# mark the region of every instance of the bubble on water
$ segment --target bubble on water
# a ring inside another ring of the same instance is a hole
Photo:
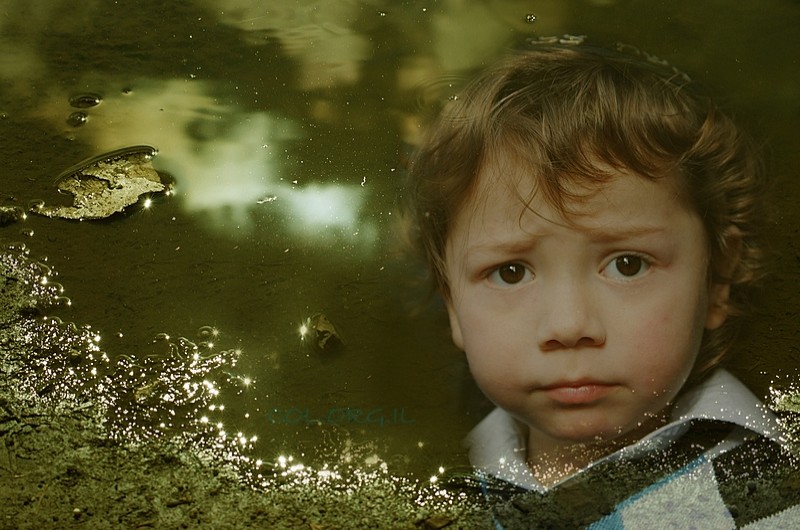
[[[61,296],[57,296],[54,300],[54,304],[59,307],[70,307],[72,304],[71,300],[69,297]]]
[[[198,337],[202,339],[213,339],[219,337],[219,330],[212,326],[202,326],[198,331]]]
[[[64,290],[63,286],[60,283],[52,282],[48,280],[46,275],[42,280],[43,285],[44,284],[48,284],[59,294],[63,294]]]
[[[6,245],[5,250],[15,254],[26,256],[30,253],[30,251],[25,243],[18,242],[14,242]],[[10,262],[14,263],[14,260],[12,256],[5,256],[4,254],[3,258],[7,258]]]
[[[526,22],[528,23],[532,23],[536,22],[537,18],[536,15],[532,14],[527,14],[525,17]]]
[[[45,206],[45,202],[42,200],[37,199],[35,200],[31,200],[28,204],[28,210],[32,212],[35,212],[40,210]]]
[[[93,107],[99,105],[102,99],[99,95],[91,93],[81,94],[73,96],[69,99],[70,106],[81,109]]]
[[[84,125],[88,120],[88,113],[81,111],[77,111],[70,114],[67,118],[67,124],[73,127],[78,127]]]

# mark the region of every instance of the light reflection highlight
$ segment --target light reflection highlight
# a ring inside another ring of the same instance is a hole
[[[769,389],[769,398],[768,405],[770,409],[778,414],[778,420],[781,428],[787,439],[787,444],[795,455],[800,456],[800,412],[800,385],[796,382],[797,374],[785,383],[778,381],[773,381],[772,385]]]

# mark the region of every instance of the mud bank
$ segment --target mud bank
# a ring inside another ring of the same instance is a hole
[[[0,529],[51,528],[196,528],[223,529],[246,528],[328,529],[341,528],[432,528],[424,521],[435,514],[417,509],[395,491],[378,487],[351,493],[335,493],[292,487],[285,490],[257,491],[243,486],[233,470],[168,444],[155,444],[134,448],[109,443],[96,423],[78,410],[63,411],[57,416],[6,401],[2,409],[3,434],[0,443],[2,470],[0,477]],[[479,518],[449,514],[440,516],[455,528],[478,528],[487,526]]]
[[[66,392],[48,381],[32,381],[31,365],[56,365],[56,371],[42,371],[42,379],[59,375],[58,366],[62,359],[65,379],[79,367],[86,352],[75,342],[57,340],[59,326],[67,332],[71,325],[51,322],[50,342],[35,338],[32,328],[41,333],[43,314],[49,304],[58,302],[58,290],[36,279],[43,268],[19,253],[0,260],[0,529],[101,528],[276,528],[322,530],[345,528],[480,528],[489,526],[489,516],[463,498],[436,500],[437,494],[410,481],[391,476],[386,470],[345,476],[341,474],[287,473],[277,469],[256,488],[232,461],[230,451],[224,456],[197,443],[202,433],[189,437],[156,436],[130,445],[110,438],[107,409],[88,392]]]

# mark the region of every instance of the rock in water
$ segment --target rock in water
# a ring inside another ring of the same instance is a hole
[[[308,319],[304,327],[305,331],[304,336],[310,336],[313,348],[319,351],[332,351],[337,349],[343,345],[343,341],[338,331],[325,314],[317,313]]]
[[[155,148],[148,146],[136,146],[103,154],[74,166],[61,174],[56,180],[59,191],[73,195],[73,206],[50,206],[41,203],[32,208],[31,212],[53,218],[75,219],[102,219],[122,211],[127,207],[137,202],[144,195],[166,191],[167,187],[152,165],[151,159],[157,152]]]
[[[21,208],[12,206],[0,206],[0,227],[6,226],[14,223],[24,218],[24,212]]]

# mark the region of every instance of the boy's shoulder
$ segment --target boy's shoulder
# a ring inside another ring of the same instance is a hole
[[[740,428],[739,432],[749,431],[781,443],[785,441],[776,415],[736,377],[726,370],[718,368],[706,379],[685,393],[677,402],[672,413],[671,424],[677,424],[696,419],[715,420],[732,424]]]
[[[519,528],[565,528],[620,529],[649,528],[657,521],[659,527],[689,528],[702,521],[702,528],[747,529],[797,528],[800,518],[800,483],[797,477],[797,463],[776,443],[761,435],[714,459],[701,455],[687,462],[683,461],[675,454],[665,456],[654,453],[645,459],[616,463],[612,468],[602,464],[546,492],[503,489],[489,478],[483,491],[496,493],[488,496],[492,513],[499,527],[508,530]],[[701,423],[712,420],[694,420]]]
[[[797,460],[784,448],[775,417],[739,380],[725,370],[717,370],[712,376],[685,394],[676,407],[673,422],[626,449],[601,460],[549,490],[530,482],[524,473],[524,438],[512,417],[500,408],[493,411],[470,433],[471,457],[481,457],[489,467],[473,460],[473,465],[484,470],[482,489],[491,503],[494,516],[504,529],[567,526],[598,528],[636,528],[649,526],[656,520],[682,527],[701,520],[710,527],[760,529],[800,523],[800,483]],[[502,466],[497,461],[497,457],[504,458]],[[646,451],[633,450],[646,447]]]
[[[635,443],[592,464],[592,467],[604,462],[635,459],[655,450],[665,449],[691,431],[705,448],[704,452],[708,458],[713,458],[751,439],[762,436],[779,444],[785,441],[776,417],[744,384],[726,370],[718,369],[705,380],[685,393],[677,402],[670,422]],[[526,451],[524,430],[512,416],[500,408],[496,408],[471,431],[466,439],[471,464],[486,473],[526,489],[545,491],[528,469],[525,460]]]

